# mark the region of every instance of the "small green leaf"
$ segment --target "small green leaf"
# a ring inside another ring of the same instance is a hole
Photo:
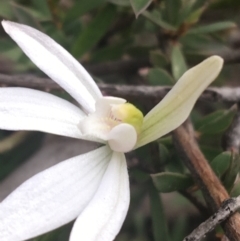
[[[182,2],[181,4],[181,0],[165,0],[165,7],[164,16],[166,16],[166,18],[165,19],[171,24],[175,26],[178,24],[178,20],[179,12],[181,8]]]
[[[236,26],[236,24],[232,22],[228,21],[222,21],[224,22],[220,22],[203,26],[196,27],[189,30],[188,33],[189,34],[205,34],[212,33],[218,31],[222,31],[231,28],[235,28]]]
[[[144,11],[145,11],[150,4],[151,4],[152,0],[130,0],[131,5],[136,16],[136,18]]]
[[[222,153],[222,148],[220,148],[220,147],[216,145],[217,146],[209,145],[204,144],[206,145],[201,144],[200,147],[200,148],[207,160],[211,160],[213,159],[218,155]]]
[[[204,7],[200,7],[202,8],[199,8],[191,12],[184,20],[185,23],[190,24],[194,24],[198,22],[199,20],[199,19],[203,13],[206,8]]]
[[[125,47],[128,46],[129,42],[129,40],[127,40],[112,46],[107,46],[103,48],[95,50],[91,55],[91,57],[90,57],[93,62],[100,62],[114,60],[120,59],[124,52]]]
[[[155,186],[159,192],[166,193],[181,190],[183,190],[190,187],[192,184],[193,186],[193,181],[191,177],[182,174],[169,172],[162,172],[164,173],[160,173],[151,175],[153,182]]]
[[[30,10],[20,5],[16,4],[12,2],[11,5],[14,13],[18,21],[18,22],[29,25],[37,29],[41,30],[41,26],[37,19],[35,18]]]
[[[179,21],[179,23],[183,23],[186,18],[188,18],[188,17],[192,12],[192,2],[190,1],[186,1],[188,2],[184,2],[182,7],[180,11],[179,12],[179,17],[178,15]]]
[[[123,7],[130,6],[131,5],[129,0],[106,0],[109,2],[116,5],[121,6],[125,6]]]
[[[162,52],[161,50],[152,50],[154,51],[150,51],[150,60],[153,65],[157,67],[165,67],[168,63],[168,61],[166,57]]]
[[[231,197],[238,197],[240,194],[240,180],[238,180],[234,185],[230,193]]]
[[[220,177],[227,171],[229,167],[231,162],[232,156],[230,152],[223,152],[217,156],[211,161],[210,165],[218,177]]]
[[[174,31],[176,30],[176,28],[163,20],[162,19],[160,12],[156,11],[148,12],[150,11],[144,11],[142,14],[142,15],[155,24],[159,26],[164,29]]]
[[[217,41],[213,39],[209,36],[205,35],[189,34],[187,33],[185,36],[181,37],[180,41],[183,47],[184,53],[187,54],[191,54],[204,56],[208,56],[213,55],[217,52],[223,52],[229,50],[224,43]]]
[[[172,47],[171,55],[172,73],[174,77],[175,80],[177,81],[187,70],[188,69],[185,61],[185,58],[181,49],[180,45],[176,44]]]
[[[206,134],[210,135],[220,133],[227,129],[231,123],[234,116],[236,112],[236,108],[232,108],[228,110],[219,110],[206,116],[196,123],[196,130],[202,133],[202,134]]]
[[[66,23],[70,23],[72,22],[78,18],[79,18],[84,14],[98,7],[103,4],[106,0],[83,0],[79,1],[75,1],[75,2],[73,5],[67,12],[64,21],[66,25]],[[40,0],[35,0],[38,1]]]
[[[102,11],[97,14],[97,15],[92,21],[87,28],[83,30],[80,34],[78,38],[73,46],[72,52],[74,56],[79,57],[80,57],[94,46],[95,46],[100,39],[101,39],[112,24],[116,16],[116,8],[112,5],[107,5]]]
[[[0,16],[7,19],[12,19],[13,15],[12,9],[11,6],[11,1],[7,0],[0,0]]]
[[[51,20],[52,17],[51,14],[49,7],[47,3],[47,0],[40,0],[42,1],[36,0],[31,0],[32,4],[33,4],[33,8],[36,12],[36,16],[37,14],[39,18],[39,20],[45,20],[43,21],[50,20]]]
[[[154,240],[157,241],[161,240],[162,241],[170,241],[169,232],[167,224],[167,220],[164,211],[164,209],[161,198],[158,192],[151,182],[149,189],[150,202],[151,212],[152,224]]]
[[[151,69],[150,69],[147,77],[150,84],[153,85],[159,85],[164,86],[173,85],[174,83],[174,81],[170,74],[165,70],[161,68],[153,68]]]
[[[236,179],[239,173],[240,167],[240,158],[239,154],[234,154],[232,153],[230,166],[226,173],[224,177],[223,183],[226,189],[229,191],[232,189]]]
[[[164,165],[169,162],[169,161],[171,157],[169,151],[166,147],[166,146],[161,143],[158,144],[159,154],[159,158],[162,165]]]
[[[187,215],[180,215],[178,216],[177,216],[172,228],[171,235],[171,241],[180,241],[184,240],[185,235],[186,237],[187,230],[189,226],[188,219]]]

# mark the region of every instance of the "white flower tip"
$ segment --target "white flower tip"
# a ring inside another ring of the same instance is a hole
[[[204,61],[202,63],[212,67],[212,68],[216,70],[217,76],[221,70],[223,66],[224,61],[223,58],[219,57],[221,56],[213,55],[215,56],[212,56],[208,58]]]
[[[6,33],[9,33],[7,34],[11,35],[11,33],[14,29],[15,30],[21,26],[25,26],[24,25],[17,23],[6,20],[2,20],[2,25]]]
[[[10,31],[11,25],[14,24],[10,21],[6,20],[2,20],[2,25],[5,31],[5,32],[9,33]]]

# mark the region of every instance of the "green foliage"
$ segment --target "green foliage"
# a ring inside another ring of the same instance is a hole
[[[161,51],[162,50],[157,49],[159,50],[154,50],[150,51],[150,55],[149,57],[152,64],[156,67],[162,67],[166,68],[167,64],[168,66],[168,61],[166,57]]]
[[[175,27],[162,19],[162,16],[160,12],[156,11],[148,12],[150,11],[145,11],[143,14],[144,18],[145,17],[152,22],[160,27],[164,28],[165,29],[175,31],[176,29]]]
[[[231,159],[230,167],[228,169],[223,180],[223,183],[227,190],[230,191],[231,191],[233,187],[239,173],[240,169],[240,158],[239,154],[232,154]]]
[[[166,85],[168,86],[173,84],[174,82],[174,81],[170,74],[165,70],[161,68],[151,68],[148,74],[148,80],[151,85],[160,85],[164,86]]]
[[[175,45],[172,47],[171,56],[172,73],[173,75],[175,80],[177,81],[183,74],[188,69],[185,60],[185,58],[182,51],[180,46],[179,45]]]
[[[180,190],[184,190],[188,188],[192,185],[193,185],[193,181],[192,178],[187,175],[179,174],[180,173],[162,172],[164,173],[159,173],[151,175],[153,182],[158,191],[164,193],[176,191]]]
[[[130,0],[131,5],[136,16],[137,17],[151,4],[152,0]]]
[[[238,180],[234,185],[230,193],[231,195],[231,197],[238,197],[240,194],[240,180]]]
[[[160,240],[165,241],[170,241],[169,233],[167,223],[166,217],[165,217],[163,204],[161,198],[156,189],[151,183],[149,188],[150,204],[151,208],[152,224],[154,240],[156,241]]]
[[[94,47],[104,35],[111,25],[115,17],[116,12],[116,8],[110,5],[108,5],[97,14],[97,15],[86,28],[81,32],[74,45],[72,51],[73,55],[77,57],[81,57],[84,53]]]
[[[232,121],[235,114],[236,114],[236,109],[234,108],[232,108],[228,110],[219,110],[208,115],[203,118],[196,123],[196,130],[203,134],[210,135],[214,134],[221,133],[228,128]]]
[[[234,51],[227,41],[231,39],[233,31],[236,27],[235,21],[238,17],[237,12],[240,6],[238,1],[230,0],[231,4],[226,0],[209,1],[205,0],[165,0],[161,1],[145,0],[74,0],[70,1],[24,0],[0,0],[0,17],[29,25],[42,31],[49,35],[63,46],[92,71],[98,82],[119,84],[123,83],[132,85],[145,84],[156,86],[171,86],[182,76],[187,69],[209,56],[215,54],[222,54]],[[182,210],[173,217],[167,215],[172,208],[168,201],[164,203],[165,195],[172,195],[172,192],[191,190],[191,196],[196,194],[194,181],[175,148],[170,135],[162,138],[153,144],[139,149],[132,154],[127,154],[131,187],[131,204],[127,220],[116,240],[123,241],[133,240],[144,241],[179,241],[193,229],[192,220],[194,215],[189,211],[190,203],[186,211]],[[239,156],[230,152],[225,152],[221,146],[221,139],[224,133],[230,126],[237,111],[235,107],[229,109],[227,105],[220,103],[205,103],[199,102],[194,111],[192,120],[196,131],[196,138],[204,155],[209,161],[211,167],[232,196],[240,196],[240,182],[238,178],[240,165]],[[43,138],[43,133],[32,133],[23,143],[9,151],[0,155],[0,180],[2,180],[38,150]],[[24,74],[31,72],[37,76],[42,74],[3,31],[0,31],[0,61],[5,60],[8,68],[2,72]],[[67,241],[72,223],[49,233],[33,239],[35,241]],[[142,107],[146,114],[161,98],[144,99],[140,96],[132,100]],[[230,86],[230,75],[225,71],[221,77],[221,84]],[[58,91],[53,93],[63,98],[73,100],[68,96]],[[132,60],[133,64],[128,66],[124,65],[126,60]],[[181,201],[178,196],[174,202],[181,207]],[[4,138],[6,133],[0,130],[0,137]],[[221,16],[216,15],[215,10],[220,11]],[[172,224],[168,231],[168,223]],[[233,80],[234,85],[238,81]]]
[[[236,24],[232,22],[228,21],[222,21],[224,22],[213,23],[215,24],[210,24],[205,26],[201,26],[194,28],[192,28],[189,32],[189,33],[194,34],[206,34],[213,33],[218,31],[222,31],[228,29],[236,27]]]
[[[215,172],[216,174],[219,178],[224,175],[229,168],[231,163],[232,157],[231,153],[229,152],[224,152],[214,158],[211,162],[210,164],[212,168]]]
[[[107,0],[91,0],[87,1],[75,1],[72,7],[69,9],[64,18],[64,23],[70,23],[75,20],[80,18],[81,16],[90,11],[96,8],[101,6]]]

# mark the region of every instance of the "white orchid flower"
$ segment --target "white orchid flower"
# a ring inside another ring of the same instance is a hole
[[[141,112],[134,106],[128,103],[124,99],[113,97],[104,97],[91,77],[83,67],[64,49],[48,36],[28,26],[3,20],[2,24],[5,30],[27,55],[37,66],[71,95],[80,105],[81,109],[65,100],[45,92],[23,88],[0,88],[0,128],[8,130],[34,130],[103,143],[102,147],[88,153],[68,159],[34,176],[25,182],[0,203],[0,241],[22,241],[39,235],[59,227],[75,219],[75,223],[70,236],[70,241],[112,241],[118,233],[125,218],[129,205],[129,184],[127,167],[124,153],[153,141],[175,129],[185,121],[202,91],[216,78],[222,68],[223,60],[217,56],[210,57],[195,67],[186,72],[162,101],[153,108],[144,118]]]

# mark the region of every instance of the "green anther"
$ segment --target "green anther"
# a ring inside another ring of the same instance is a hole
[[[141,129],[143,122],[143,116],[142,112],[133,105],[129,103],[125,103],[123,104],[117,105],[112,108],[113,115],[118,119],[119,119],[124,123],[126,123],[132,125],[135,129],[138,135],[141,131]]]

